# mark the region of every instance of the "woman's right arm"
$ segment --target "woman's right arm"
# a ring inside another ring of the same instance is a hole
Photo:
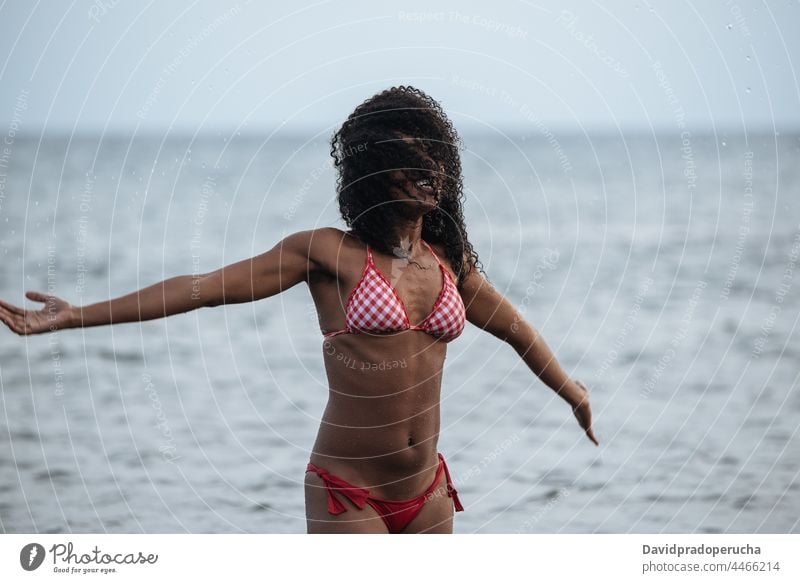
[[[307,279],[317,265],[313,258],[323,248],[325,236],[318,231],[303,231],[286,237],[270,250],[258,256],[235,263],[206,274],[174,277],[121,297],[83,307],[72,306],[64,300],[36,292],[26,292],[28,299],[46,304],[41,310],[26,310],[0,300],[0,319],[15,333],[24,335],[77,327],[85,327],[155,319],[185,312],[199,308],[254,301],[275,295]]]

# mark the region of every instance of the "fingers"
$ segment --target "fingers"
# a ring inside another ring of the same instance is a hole
[[[0,306],[0,321],[8,327],[13,332],[19,335],[24,335],[37,334],[44,330],[41,326],[39,321],[36,317],[31,318],[29,313],[24,312],[21,314],[11,312],[4,307]]]
[[[588,389],[584,383],[579,380],[575,380],[575,382],[586,394],[586,396],[581,404],[582,405],[586,405],[586,409],[583,414],[579,414],[576,407],[576,415],[588,438],[597,446],[599,446],[599,442],[594,434],[591,424],[591,413],[588,407]]]
[[[0,311],[3,309],[13,314],[21,315],[25,314],[23,309],[8,303],[0,299]]]
[[[10,326],[10,323],[21,315],[8,309],[1,305],[0,306],[0,317],[6,324]]]
[[[26,333],[25,318],[25,310],[1,300],[0,301],[0,320],[13,332],[17,334],[22,335]]]
[[[590,417],[579,418],[579,423],[584,430],[587,437],[597,446],[599,446],[599,442],[596,437],[593,431],[591,419]]]
[[[40,334],[47,331],[54,331],[59,330],[54,321],[49,322],[42,317],[39,312],[27,312],[23,315],[13,314],[0,307],[0,320],[4,324],[13,332],[19,335],[29,335]]]
[[[0,320],[13,332],[22,336],[25,332],[25,327],[23,317],[15,314],[10,314],[3,309],[0,313]]]
[[[590,428],[586,430],[586,434],[589,439],[597,446],[599,446],[599,441],[597,440],[591,427]]]
[[[35,291],[29,291],[25,294],[28,299],[35,301],[44,303],[48,301],[49,296]]]

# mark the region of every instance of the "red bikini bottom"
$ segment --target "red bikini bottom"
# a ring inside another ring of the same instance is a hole
[[[323,469],[309,462],[306,471],[314,471],[323,481],[327,492],[328,512],[333,515],[341,514],[347,510],[346,506],[333,494],[335,493],[345,497],[361,510],[367,504],[374,508],[387,526],[389,533],[400,533],[416,517],[437,486],[443,471],[446,476],[446,487],[448,496],[452,498],[454,502],[455,511],[464,511],[452,482],[448,469],[442,454],[438,453],[439,462],[435,478],[429,487],[419,496],[404,500],[390,500],[372,497],[367,489],[355,486]]]

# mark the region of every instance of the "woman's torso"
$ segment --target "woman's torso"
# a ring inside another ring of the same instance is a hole
[[[353,483],[368,487],[378,497],[400,499],[413,496],[426,486],[431,467],[435,467],[439,426],[439,406],[442,368],[446,353],[446,343],[421,330],[406,330],[387,334],[342,334],[320,340],[329,386],[329,398],[310,461]],[[321,330],[325,332],[338,331],[346,327],[345,308],[348,298],[364,272],[367,247],[354,236],[329,228],[324,235],[332,238],[322,265],[308,280],[317,311]],[[416,325],[429,315],[442,290],[444,274],[434,256],[423,246],[424,251],[413,258],[422,268],[404,259],[393,258],[372,250],[372,262],[401,299],[410,323]],[[432,245],[442,262],[442,250]],[[444,267],[454,279],[452,271],[445,262]]]

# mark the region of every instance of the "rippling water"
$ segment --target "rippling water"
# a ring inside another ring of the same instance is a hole
[[[542,333],[568,371],[591,386],[600,449],[583,439],[567,407],[526,368],[513,350],[471,326],[449,349],[444,378],[441,445],[467,511],[457,515],[456,532],[799,532],[800,528],[798,342],[800,225],[800,135],[692,136],[687,146],[677,135],[645,136],[466,136],[464,157],[469,232],[491,279]],[[302,477],[326,398],[320,338],[306,287],[301,286],[261,303],[203,311],[159,321],[22,338],[0,330],[0,530],[7,532],[305,532]],[[0,297],[19,304],[25,289],[51,290],[74,303],[91,302],[182,273],[202,272],[265,250],[290,231],[328,225],[339,225],[324,137],[285,136],[267,141],[245,136],[206,135],[201,138],[105,137],[18,139],[13,145],[0,200]]]

